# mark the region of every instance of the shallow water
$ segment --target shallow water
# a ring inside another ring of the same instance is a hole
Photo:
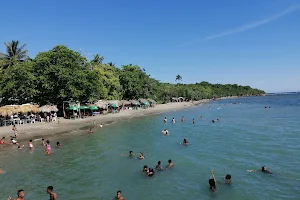
[[[28,200],[41,199],[48,199],[45,189],[49,185],[53,185],[58,194],[60,199],[66,200],[97,199],[112,199],[117,190],[121,190],[127,200],[150,200],[157,199],[168,200],[197,199],[232,200],[281,199],[300,199],[300,171],[299,162],[300,140],[299,134],[300,126],[300,95],[277,95],[279,96],[256,97],[223,100],[193,108],[123,121],[97,129],[95,134],[84,134],[71,138],[70,134],[59,139],[63,146],[59,149],[53,148],[53,155],[46,157],[39,142],[35,142],[35,150],[31,152],[27,150],[14,150],[4,155],[0,154],[0,166],[5,172],[0,178],[0,199],[6,199],[8,195],[13,196],[19,188],[24,189]],[[168,159],[172,159],[175,165],[173,169],[157,172],[153,178],[144,177],[141,173],[143,165],[155,166],[159,159],[165,166]],[[218,185],[218,191],[212,194],[208,189],[208,180],[210,176],[210,170],[214,170],[216,177],[221,181],[228,172],[232,175],[232,185]],[[263,164],[278,175],[268,175],[260,173],[248,173],[246,169],[259,169]],[[131,159],[120,154],[125,154],[132,149],[136,154],[143,152],[146,160]],[[164,124],[163,119],[166,115],[170,122],[173,116],[177,119],[177,124]],[[191,144],[187,147],[179,144],[186,137]],[[169,131],[171,136],[165,136],[160,133],[166,127]],[[221,119],[218,123],[211,123],[211,119]],[[183,124],[179,118],[186,116],[186,120]],[[50,138],[54,146],[56,138]],[[197,123],[191,124],[193,116]],[[230,104],[235,101],[242,104]],[[272,108],[264,109],[265,105]],[[200,119],[201,114],[204,118]]]

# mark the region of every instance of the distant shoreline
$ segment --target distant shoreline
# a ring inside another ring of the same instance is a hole
[[[97,123],[97,128],[101,124],[105,125],[126,119],[130,119],[163,113],[176,110],[180,110],[193,107],[201,104],[208,103],[212,102],[214,100],[206,99],[202,99],[204,100],[189,102],[179,102],[164,104],[160,104],[153,108],[134,110],[124,110],[119,113],[93,116],[81,119],[72,120],[68,119],[59,118],[59,122],[53,122],[49,123],[43,122],[38,122],[34,124],[17,125],[18,135],[17,141],[22,145],[26,145],[27,141],[31,139],[34,140],[49,136],[52,137],[66,134],[76,130],[78,133],[74,133],[74,135],[78,135],[80,133],[85,130],[88,131],[89,128],[93,128],[93,121],[95,120]],[[5,127],[0,127],[0,137],[6,137],[6,142],[10,142],[10,136],[13,136],[12,126],[7,126]],[[238,98],[240,97],[224,97],[215,100],[220,100]],[[10,145],[0,145],[0,149],[12,146]]]

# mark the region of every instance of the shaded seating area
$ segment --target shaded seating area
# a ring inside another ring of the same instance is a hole
[[[138,107],[139,109],[141,105],[139,101],[135,100],[130,100],[132,108],[132,110],[138,110]]]
[[[57,115],[58,109],[56,105],[46,105],[42,106],[38,108],[39,110],[39,115],[37,116],[37,120],[41,122],[45,121],[48,122],[57,121]]]
[[[150,107],[150,103],[145,99],[139,99],[140,105],[141,103],[141,108],[146,109]]]
[[[97,114],[104,114],[108,113],[108,102],[104,100],[100,100],[94,103],[98,108],[99,110],[99,113],[94,113]]]
[[[124,110],[129,110],[131,106],[132,103],[131,102],[126,100],[122,100],[121,103],[121,109]]]
[[[120,111],[119,107],[122,105],[121,101],[117,100],[111,100],[106,102],[108,102],[108,113],[116,113]]]
[[[152,99],[148,99],[149,104],[150,102],[150,107],[154,107],[158,104],[157,103],[156,101]]]

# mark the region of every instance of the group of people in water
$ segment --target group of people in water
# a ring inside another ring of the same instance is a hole
[[[53,190],[54,189],[53,186],[48,186],[46,190],[47,194],[49,194],[50,198],[49,200],[58,200],[58,196],[57,195]],[[23,189],[21,189],[17,191],[17,197],[13,199],[12,199],[9,195],[8,200],[26,200],[25,195],[25,193]]]

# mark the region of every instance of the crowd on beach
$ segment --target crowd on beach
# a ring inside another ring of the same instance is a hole
[[[174,168],[174,164],[170,158],[167,162],[168,163],[164,168],[159,160],[154,168],[148,167],[148,165],[144,165],[142,170],[142,174],[148,177],[151,177],[155,176],[156,171],[161,171]],[[217,181],[214,174],[213,170],[210,172],[211,176],[208,181],[209,188],[211,192],[217,192],[217,184],[224,184],[229,185],[232,183],[231,178],[232,178],[231,174],[226,174],[223,181]],[[21,145],[17,142],[18,134],[17,126],[13,125],[12,129],[14,136],[10,136],[11,138],[11,142],[6,142],[4,137],[0,140],[0,144],[18,145],[18,149],[22,149],[26,145]],[[49,140],[41,139],[41,144],[45,149],[45,155],[52,155],[52,149]],[[120,154],[123,156],[127,156],[130,158],[135,158],[141,160],[145,159],[143,152],[140,152],[138,157],[135,157],[134,151],[129,151],[129,154]],[[50,200],[57,200],[58,196],[53,190],[53,186],[49,186],[46,191],[50,196]],[[267,168],[266,166],[262,166],[260,170],[246,170],[249,172],[262,172],[268,174],[273,174]],[[18,190],[17,194],[17,198],[14,198],[14,200],[26,200],[24,190]],[[117,193],[113,200],[126,200],[123,196],[121,191],[117,191]],[[32,139],[28,141],[28,150],[33,150],[34,148]],[[94,127],[90,129],[88,133],[92,134],[94,133],[93,128],[97,128],[97,124],[95,120],[92,122]],[[188,139],[184,138],[181,144],[185,146],[189,145]],[[165,129],[161,132],[166,136],[170,136],[169,130]],[[176,125],[176,119],[172,117],[171,123]],[[221,121],[217,118],[210,121],[214,123]],[[60,148],[61,146],[60,142],[56,142],[56,148]],[[169,123],[166,116],[163,121],[165,123]],[[181,122],[185,122],[185,118],[184,115],[181,119]],[[191,123],[195,124],[196,122],[195,118],[193,118]],[[4,172],[0,167],[0,175]],[[102,128],[104,124],[100,124],[99,127]],[[9,195],[8,200],[13,200]],[[203,116],[198,117],[202,120]]]

